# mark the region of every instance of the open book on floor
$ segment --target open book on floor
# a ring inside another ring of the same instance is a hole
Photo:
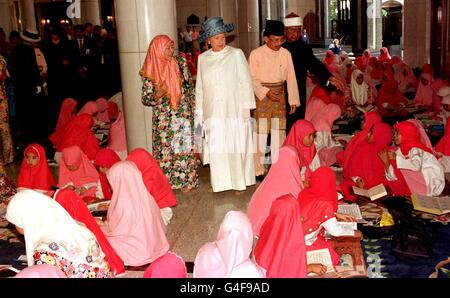
[[[359,205],[355,204],[339,204],[338,207],[337,213],[342,214],[344,214],[352,216],[357,220],[357,223],[366,223],[366,222],[362,216],[362,214]]]
[[[107,199],[96,199],[98,200],[91,201],[87,206],[90,212],[101,211],[107,211],[110,203],[111,201]]]
[[[440,197],[433,197],[423,196],[416,194],[412,194],[412,200],[415,211],[416,210],[433,214],[438,215],[447,214],[445,213],[450,213],[450,196]]]
[[[368,104],[370,105],[364,106],[355,105],[356,109],[357,109],[363,113],[369,112],[375,109],[375,105],[374,107],[372,104]]]
[[[328,249],[319,249],[321,250],[308,251],[307,254],[307,264],[321,264],[327,267],[326,275],[331,275],[336,272],[335,271],[332,261],[330,253]],[[319,276],[315,273],[311,273],[307,275],[310,276]],[[325,276],[320,276],[323,277]]]
[[[367,190],[353,186],[353,191],[356,195],[363,196],[368,198],[372,201],[379,199],[388,195],[387,191],[383,184],[379,184],[379,185],[373,187]]]

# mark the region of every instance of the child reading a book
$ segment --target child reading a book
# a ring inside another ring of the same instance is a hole
[[[38,144],[30,144],[24,151],[24,155],[17,183],[18,191],[26,189],[31,189],[45,194],[51,197],[53,194],[53,189],[56,185],[53,176],[48,166],[44,148]]]
[[[360,143],[357,150],[353,151],[345,168],[345,174],[340,184],[341,189],[346,200],[353,201],[357,199],[350,189],[354,186],[365,189],[369,189],[378,185],[382,184],[389,189],[392,194],[402,196],[408,196],[411,194],[409,189],[403,176],[396,166],[395,162],[386,157],[387,153],[388,147],[392,140],[392,130],[389,125],[382,123],[373,125],[367,134],[366,140]]]
[[[61,189],[70,189],[76,192],[83,200],[88,201],[95,199],[95,197],[101,197],[102,195],[97,193],[99,179],[99,175],[94,166],[78,146],[72,146],[63,150],[60,166],[59,185]]]
[[[376,89],[373,91],[372,90],[369,84],[365,79],[364,74],[361,70],[357,69],[352,73],[350,88],[347,88],[345,93],[347,108],[348,109],[349,107],[355,110],[363,111],[367,111],[370,109],[370,105],[373,101],[374,95],[373,93],[374,91],[376,95]]]
[[[322,167],[312,173],[309,183],[309,187],[300,192],[298,199],[300,206],[300,216],[303,226],[303,234],[305,235],[306,251],[312,251],[322,249],[328,249],[332,259],[333,265],[338,265],[340,259],[330,243],[325,239],[324,234],[325,230],[332,236],[355,236],[360,235],[360,231],[347,231],[338,224],[338,220],[353,222],[357,220],[351,216],[337,214],[338,204],[338,197],[336,187],[336,177],[333,171],[327,167]]]
[[[404,121],[394,126],[394,139],[399,148],[395,153],[389,153],[389,158],[396,161],[398,167],[404,176],[407,183],[412,193],[416,193],[420,195],[435,196],[439,196],[442,192],[445,186],[445,176],[443,167],[433,154],[432,150],[426,146],[421,142],[419,129],[412,123],[408,121]]]
[[[290,194],[277,198],[272,204],[269,215],[262,226],[259,238],[254,249],[255,260],[261,266],[266,269],[268,278],[306,278],[308,273],[312,272],[322,276],[326,271],[326,267],[321,264],[307,264],[306,248],[301,217],[300,206],[296,198]]]
[[[405,109],[407,103],[403,93],[399,90],[398,83],[395,79],[394,76],[393,70],[386,70],[383,74],[383,79],[382,86],[378,95],[376,103],[380,115],[385,116],[407,116],[409,112]]]

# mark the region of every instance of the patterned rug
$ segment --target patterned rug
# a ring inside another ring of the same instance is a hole
[[[434,272],[435,267],[437,263],[450,257],[450,224],[450,215],[440,217],[425,215],[429,219],[430,223],[436,230],[436,236],[431,257],[427,259],[423,258],[417,258],[413,260],[401,260],[394,256],[391,251],[391,244],[392,236],[387,235],[380,238],[365,238],[362,243],[369,278],[428,278],[430,274]]]

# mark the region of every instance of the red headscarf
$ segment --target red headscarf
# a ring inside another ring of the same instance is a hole
[[[70,215],[73,219],[84,224],[95,236],[103,252],[111,270],[116,275],[125,273],[124,263],[111,246],[107,239],[88,209],[84,201],[72,190],[60,190],[57,194],[55,199]]]
[[[58,148],[60,142],[64,133],[65,128],[69,122],[75,118],[75,110],[78,103],[73,98],[68,98],[63,101],[55,130],[49,137],[50,141],[53,143],[55,148]]]
[[[307,136],[315,132],[316,130],[311,122],[304,120],[298,120],[293,126],[285,141],[283,145],[284,146],[290,145],[296,148],[298,152],[300,161],[300,167],[309,166],[313,160],[315,156],[316,152],[316,148],[314,144],[310,147],[306,147],[303,143],[303,139]]]
[[[382,150],[386,149],[392,140],[392,130],[389,125],[382,123],[378,123],[373,126],[373,142],[369,144],[366,136],[366,140],[361,142],[357,150],[354,151],[352,156],[349,157],[348,169],[346,169],[346,173],[351,177],[360,177],[365,182],[365,186],[367,189],[384,182],[385,172],[384,164],[377,154]]]
[[[56,186],[53,176],[48,166],[44,148],[38,144],[31,144],[25,149],[24,154],[24,158],[22,162],[17,184],[17,187],[29,188],[30,189],[50,191],[52,186]],[[33,167],[29,167],[26,162],[25,155],[28,153],[32,153],[40,159],[37,165]]]
[[[376,57],[371,57],[368,65],[370,68],[370,75],[373,80],[381,80],[381,68]]]
[[[313,89],[313,90],[310,97],[318,98],[322,100],[325,104],[330,104],[332,101],[329,92],[324,88],[318,85]]]
[[[73,146],[77,146],[87,155],[90,160],[94,160],[96,154],[100,148],[98,140],[95,136],[91,130],[94,122],[92,117],[87,114],[83,114],[75,117],[67,126],[63,137],[60,145],[57,149],[58,152],[62,152],[62,150],[68,147]]]
[[[120,157],[118,156],[116,152],[110,149],[100,149],[97,154],[95,160],[95,164],[97,167],[101,167],[110,168],[115,164],[120,161],[121,161]],[[107,178],[106,174],[100,172],[99,175],[103,194],[105,199],[111,199],[112,197],[112,189],[107,179]]]
[[[113,120],[118,118],[119,113],[119,108],[117,104],[117,103],[110,101],[108,103],[108,115],[109,119]]]
[[[419,129],[412,123],[408,121],[404,121],[395,125],[394,128],[398,131],[401,136],[401,142],[400,147],[401,151],[404,156],[408,156],[409,152],[412,148],[418,148],[429,153],[433,154],[431,149],[424,145],[421,141],[421,137]]]
[[[338,206],[338,197],[336,187],[336,177],[334,172],[328,167],[322,167],[312,173],[310,180],[310,187],[300,192],[298,199],[299,200],[301,217],[303,225],[303,234],[306,235],[318,229],[320,225],[329,219],[333,218]]]
[[[150,78],[154,83],[158,85],[164,82],[167,84],[168,90],[168,95],[172,109],[178,108],[180,98],[182,96],[180,84],[180,71],[178,63],[175,58],[168,59],[164,54],[165,48],[167,45],[174,42],[167,36],[165,35],[155,36],[149,46],[147,54],[141,72],[140,71],[141,76]]]
[[[269,215],[261,228],[258,241],[256,245],[254,253],[257,263],[267,270],[266,276],[269,278],[307,278],[306,248],[301,219],[300,205],[292,194],[288,194],[277,199],[272,204]]]
[[[434,69],[432,65],[430,64],[424,64],[424,66],[422,68],[422,74],[424,73],[428,73],[434,76]]]
[[[367,49],[366,49],[361,57],[362,61],[362,65],[364,68],[365,69],[369,64],[370,59],[373,57],[371,51]]]
[[[93,101],[90,101],[86,103],[78,113],[77,115],[87,114],[91,116],[99,112],[97,103]]]
[[[96,117],[99,121],[105,122],[109,122],[110,120],[109,116],[108,115],[108,106],[109,108],[108,101],[104,98],[100,98],[96,100],[96,102],[98,109],[98,113]]]
[[[378,58],[379,61],[382,62],[390,62],[390,61],[392,58],[389,53],[389,50],[385,47],[384,47],[380,49],[380,56]]]
[[[336,56],[333,51],[329,50],[326,53],[326,55],[323,61],[323,63],[331,73],[335,74],[339,72],[340,67],[338,58]]]
[[[377,104],[377,107],[381,113],[387,113],[387,110],[383,107],[383,103],[387,103],[392,106],[397,108],[401,105],[406,103],[405,97],[404,97],[403,93],[399,90],[397,81],[395,80],[393,72],[387,71],[383,74],[384,78],[378,97],[376,104]]]
[[[365,68],[364,63],[362,57],[358,57],[354,60],[356,61],[354,62],[356,67],[360,70],[363,71],[365,71]]]
[[[177,200],[172,190],[167,178],[156,160],[145,149],[139,148],[131,151],[126,160],[134,162],[141,173],[146,187],[148,191],[154,198],[160,209],[168,207],[172,207],[177,205]]]
[[[443,137],[441,139],[436,146],[436,151],[441,153],[446,156],[450,156],[450,125],[447,125],[445,129],[445,133]],[[447,123],[450,123],[450,117],[447,121]]]
[[[188,274],[184,260],[179,256],[172,252],[169,252],[152,262],[149,266],[145,271],[143,277],[146,278],[188,278]]]
[[[349,163],[351,158],[356,150],[358,150],[360,143],[364,141],[373,125],[377,124],[382,122],[382,117],[376,112],[374,111],[372,112],[365,113],[364,118],[364,123],[362,131],[356,134],[350,141],[347,145],[344,154],[344,159],[343,176],[349,178],[347,177],[351,177],[348,171],[349,167]]]
[[[89,183],[98,183],[99,177],[98,173],[94,166],[80,148],[76,146],[71,146],[63,150],[60,165],[59,184],[61,188],[71,182],[72,182],[77,189]],[[70,171],[66,166],[76,166],[78,169],[74,171]]]

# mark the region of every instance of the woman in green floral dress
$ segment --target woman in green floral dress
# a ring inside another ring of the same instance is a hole
[[[198,179],[197,164],[194,152],[194,116],[195,106],[193,81],[185,59],[179,56],[174,56],[174,43],[167,35],[159,35],[154,38],[150,44],[144,64],[140,73],[143,81],[142,96],[142,104],[153,107],[153,125],[152,129],[153,137],[153,156],[159,163],[173,189],[179,189],[186,193],[198,185]]]

